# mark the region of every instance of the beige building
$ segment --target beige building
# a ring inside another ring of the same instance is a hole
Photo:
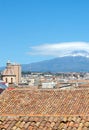
[[[20,83],[21,79],[21,65],[17,64],[13,64],[9,62],[7,62],[7,64],[6,68],[2,73],[2,80],[6,82],[7,83],[16,83],[16,84]]]

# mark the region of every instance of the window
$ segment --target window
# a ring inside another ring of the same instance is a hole
[[[6,77],[6,80],[5,78],[7,84],[8,80]]]
[[[13,83],[13,78],[11,78],[11,83]]]

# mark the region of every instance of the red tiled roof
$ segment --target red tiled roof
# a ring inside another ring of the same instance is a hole
[[[82,84],[77,87],[79,88],[89,88],[89,83],[87,84]]]
[[[11,89],[10,92],[7,88],[0,96],[0,130],[89,130],[89,89],[84,89],[66,90],[41,90],[17,89]]]
[[[22,116],[20,115],[27,116],[34,116],[38,115],[45,116],[49,115],[54,116],[54,115],[58,116],[67,115],[81,115],[86,116],[84,115],[89,115],[89,89],[70,90],[24,90],[26,89],[20,90],[17,89],[9,91],[7,90],[1,94],[0,99],[0,115],[17,115]]]
[[[56,116],[58,117],[52,116],[34,116],[36,117],[30,116],[31,117],[27,116],[1,116],[0,119],[0,130],[89,130],[89,116]]]

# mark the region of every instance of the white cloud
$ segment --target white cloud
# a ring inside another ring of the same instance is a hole
[[[73,55],[72,56],[82,55],[80,56],[87,56],[88,58],[89,54],[89,43],[87,42],[64,42],[66,43],[61,43],[47,44],[43,44],[38,46],[34,46],[30,48],[32,50],[28,53],[31,55],[38,55],[51,56],[60,57]]]

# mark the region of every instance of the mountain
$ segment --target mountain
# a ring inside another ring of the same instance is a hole
[[[81,54],[78,50],[78,52],[72,52],[70,56],[57,57],[57,58],[52,59],[39,62],[32,63],[28,64],[22,64],[22,71],[27,72],[27,71],[38,72],[89,72],[89,55],[87,53],[83,52]],[[0,67],[0,71],[4,70],[6,68],[4,67]]]
[[[67,56],[63,57],[60,57],[49,60],[47,60],[39,62],[28,64],[26,64],[22,65],[22,70],[25,71],[29,71],[44,72],[48,72],[46,71],[50,72],[48,71],[53,72],[89,72],[89,58],[84,56]]]
[[[89,58],[89,52],[88,52],[84,50],[77,50],[73,51],[68,54],[65,55],[67,56],[80,56]]]
[[[2,67],[0,67],[0,71],[2,71],[6,68],[4,66]]]

